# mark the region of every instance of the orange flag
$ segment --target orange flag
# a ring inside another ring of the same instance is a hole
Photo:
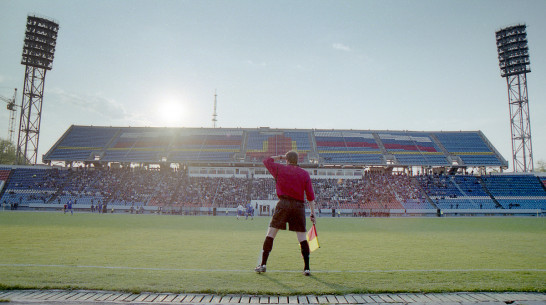
[[[309,246],[311,252],[315,251],[316,249],[320,248],[319,241],[318,243],[318,238],[315,225],[314,223],[313,225],[307,233],[307,239]]]

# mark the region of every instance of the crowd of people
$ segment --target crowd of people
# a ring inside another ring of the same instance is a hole
[[[175,208],[182,207],[220,207],[234,208],[241,204],[245,204],[253,200],[276,200],[275,181],[271,178],[248,177],[244,178],[228,177],[192,177],[183,172],[139,169],[115,169],[95,170],[80,168],[69,170],[52,169],[26,180],[22,180],[17,184],[26,184],[25,188],[41,190],[26,196],[40,196],[44,203],[66,204],[69,199],[76,205],[80,202],[90,203],[95,206],[99,204],[131,207],[137,210],[144,206],[151,206]],[[370,173],[358,178],[344,179],[312,179],[316,195],[317,208],[326,209],[332,208],[343,209],[382,209],[403,208],[401,203],[408,199],[425,199],[424,194],[415,182],[409,176],[401,174]]]

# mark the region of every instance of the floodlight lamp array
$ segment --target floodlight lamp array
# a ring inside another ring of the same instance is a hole
[[[29,66],[51,70],[55,52],[56,42],[59,26],[56,22],[39,17],[33,16],[28,16],[21,64]]]
[[[499,64],[501,71],[501,76],[506,77],[531,72],[527,39],[526,34],[526,25],[517,25],[502,29],[496,32],[496,36]]]

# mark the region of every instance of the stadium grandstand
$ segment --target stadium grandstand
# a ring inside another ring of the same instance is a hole
[[[235,215],[237,206],[252,203],[258,215],[270,215],[276,202],[275,183],[262,164],[263,159],[292,150],[299,152],[300,166],[308,171],[312,177],[321,216],[348,216],[426,215],[433,216],[470,215],[541,215],[546,209],[546,177],[533,174],[501,173],[509,165],[481,131],[446,131],[436,132],[414,131],[290,129],[254,128],[175,128],[74,126],[70,127],[43,157],[44,166],[0,166],[0,201],[4,209],[58,210],[71,201],[77,211],[100,211],[132,213],[143,212],[152,213]]]
[[[487,167],[508,168],[508,163],[497,151],[481,131],[437,132],[353,130],[297,130],[291,129],[251,128],[170,128],[71,126],[50,150],[43,156],[43,162],[49,164],[56,162],[93,164],[97,166],[114,162],[122,164],[176,164],[253,165],[272,155],[283,154],[292,149],[300,154],[300,163],[304,166],[352,166],[431,167]]]

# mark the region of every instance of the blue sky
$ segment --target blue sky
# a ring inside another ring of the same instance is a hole
[[[509,116],[505,79],[500,77],[494,31],[506,26],[526,22],[532,72],[528,76],[534,160],[546,160],[546,35],[546,1],[254,1],[140,1],[136,0],[100,1],[62,0],[56,1],[0,0],[0,95],[10,97],[18,87],[20,104],[25,68],[20,63],[27,14],[35,14],[56,20],[60,25],[53,67],[46,77],[39,150],[39,155],[44,154],[71,125],[211,127],[215,89],[218,95],[218,127],[243,127],[419,130],[432,131],[481,130],[506,159],[512,164]],[[3,105],[0,114],[0,137],[7,137],[8,112]]]

